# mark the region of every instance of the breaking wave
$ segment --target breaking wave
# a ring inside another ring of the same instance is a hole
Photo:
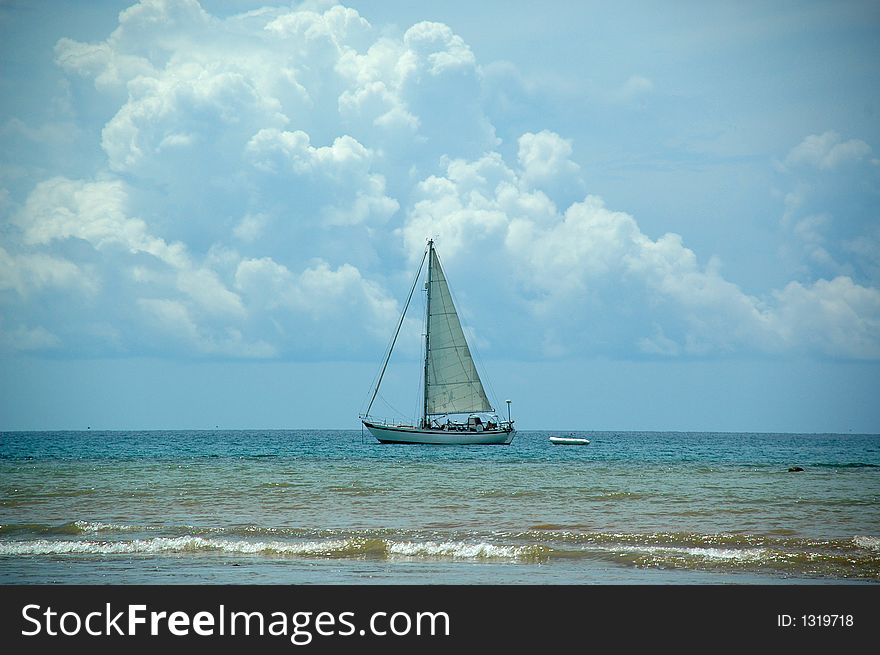
[[[340,530],[237,526],[195,529],[191,526],[149,528],[110,523],[78,521],[57,526],[29,525],[1,526],[0,558],[41,557],[185,556],[266,557],[294,558],[471,561],[521,564],[550,563],[555,561],[592,560],[630,567],[730,571],[771,571],[787,575],[830,576],[880,580],[880,537],[865,535],[827,540],[803,538],[791,535],[593,532],[561,529],[553,524],[536,525],[524,532],[497,532],[485,533],[412,531],[388,529]],[[148,531],[162,530],[161,537]]]
[[[178,537],[160,537],[120,541],[63,540],[38,540],[0,543],[0,556],[55,555],[151,555],[201,553],[224,553],[244,555],[290,555],[328,557],[343,557],[374,552],[384,554],[387,546],[380,540],[357,539],[301,543],[276,541],[266,542],[207,538],[194,536]]]
[[[253,541],[186,536],[182,537],[160,537],[120,541],[62,540],[41,539],[0,543],[0,556],[13,557],[29,556],[154,555],[168,555],[202,553],[329,558],[423,558],[481,560],[507,560],[532,559],[540,554],[541,548],[451,541],[445,542],[397,542],[374,538],[353,538],[301,542],[279,541]]]
[[[880,552],[880,537],[868,536],[855,536],[853,541],[858,547],[879,552]]]

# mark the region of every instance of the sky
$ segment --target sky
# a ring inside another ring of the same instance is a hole
[[[434,240],[490,394],[502,413],[508,398],[519,429],[880,433],[880,4],[873,2],[372,2],[272,4],[272,0],[5,1],[0,12],[0,430],[268,428],[356,429],[428,237]],[[374,414],[410,417],[418,412],[419,298],[415,299]]]

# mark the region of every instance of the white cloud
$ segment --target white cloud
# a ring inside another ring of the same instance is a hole
[[[370,127],[384,130],[390,133],[392,139],[395,134],[412,136],[417,134],[420,123],[419,119],[410,112],[397,94],[389,90],[385,83],[381,81],[367,82],[355,89],[346,90],[340,95],[338,103],[340,115],[352,123],[361,120],[367,121]]]
[[[61,340],[54,334],[42,326],[32,328],[25,326],[17,326],[9,330],[0,323],[0,348],[17,352],[40,351],[56,349],[62,346]]]
[[[177,288],[192,299],[196,304],[209,313],[226,314],[233,316],[243,316],[245,312],[240,298],[225,287],[214,271],[203,268],[189,268],[179,271],[177,275]]]
[[[432,158],[442,153],[473,153],[495,144],[494,132],[479,106],[479,75],[473,54],[463,39],[442,23],[416,23],[400,36],[378,32],[353,9],[337,6],[316,10],[313,5],[292,9],[270,7],[221,20],[211,17],[196,3],[143,2],[122,13],[119,27],[103,42],[81,43],[62,38],[56,46],[56,61],[67,71],[95,80],[96,87],[119,105],[102,130],[102,144],[111,170],[150,182],[165,190],[168,204],[161,211],[188,212],[193,223],[213,240],[224,238],[216,223],[203,215],[206,193],[234,204],[238,216],[265,216],[263,223],[290,228],[289,239],[302,238],[289,220],[279,220],[287,207],[296,207],[297,223],[314,225],[317,216],[327,225],[347,226],[388,220],[399,209],[386,173],[376,169],[386,161],[433,168]],[[322,176],[320,186],[305,177],[292,186],[265,173]],[[258,230],[242,228],[245,242],[259,243]]]
[[[446,25],[441,23],[425,21],[416,24],[409,28],[404,35],[403,42],[406,47],[423,61],[427,72],[436,76],[455,69],[469,69],[475,66],[475,59],[468,45]]]
[[[73,239],[89,243],[98,259],[87,277],[73,263],[38,252],[21,255],[13,260],[4,250],[1,258],[6,282],[23,294],[30,288],[79,285],[94,295],[98,286],[115,288],[118,294],[121,283],[120,272],[128,269],[134,286],[126,290],[135,296],[134,300],[169,322],[176,317],[184,327],[194,319],[183,320],[182,307],[189,313],[195,311],[208,320],[218,316],[234,320],[244,319],[245,311],[239,297],[225,286],[215,271],[194,262],[184,243],[169,242],[152,234],[144,220],[128,216],[129,190],[121,181],[88,182],[54,177],[36,187],[14,219],[22,234],[23,244],[33,247],[63,245]],[[139,298],[147,289],[170,297],[156,299]],[[133,299],[119,298],[116,302],[124,305]]]
[[[713,267],[700,267],[694,252],[684,246],[679,235],[667,234],[654,241],[646,236],[631,216],[607,209],[598,197],[588,196],[584,201],[572,204],[556,224],[541,227],[526,219],[512,220],[505,244],[510,256],[518,259],[522,283],[533,295],[534,309],[549,321],[559,311],[571,313],[571,308],[590,298],[617,320],[626,322],[628,311],[643,320],[652,314],[684,325],[678,329],[682,352],[726,351],[745,346],[763,348],[772,335],[767,332],[767,316],[757,300],[743,294],[737,286],[723,279]],[[671,337],[651,341],[656,345],[662,343],[663,351],[673,350]],[[615,294],[620,294],[623,311],[615,305]],[[642,347],[647,343],[644,337],[638,340]]]
[[[633,215],[612,208],[586,186],[581,165],[592,147],[525,120],[511,121],[501,145],[484,107],[512,107],[518,100],[502,88],[519,74],[502,65],[480,67],[472,49],[450,26],[435,22],[375,28],[355,10],[340,6],[266,7],[220,20],[193,1],[145,0],[120,13],[118,27],[104,40],[89,44],[61,38],[55,46],[56,63],[70,78],[70,97],[107,122],[79,130],[75,141],[100,132],[101,167],[88,174],[43,175],[0,209],[11,219],[0,254],[0,299],[22,319],[5,333],[24,348],[74,347],[76,333],[112,336],[115,352],[187,352],[228,356],[339,356],[384,344],[399,309],[386,287],[397,289],[405,261],[421,254],[426,238],[434,237],[451,272],[488,299],[477,342],[556,356],[583,351],[674,356],[749,351],[805,351],[845,357],[878,358],[877,289],[846,268],[856,258],[871,263],[876,236],[854,229],[840,245],[833,235],[846,218],[814,205],[815,187],[800,183],[785,198],[784,228],[813,267],[781,290],[747,293],[722,274],[720,260],[699,258],[678,234],[647,235]],[[866,142],[828,132],[808,137],[785,157],[786,171],[819,168],[825,178],[848,162],[868,161],[872,151]],[[38,294],[75,290],[104,321],[100,329],[81,315],[50,317],[33,301]],[[632,104],[653,91],[653,81],[634,74],[610,91],[587,91],[591,103]],[[56,121],[34,128],[16,117],[5,122],[3,134],[48,142],[61,139]],[[484,311],[471,295],[462,306],[463,315]],[[530,125],[530,132],[512,132],[514,124]]]
[[[219,144],[232,146],[242,143],[262,125],[282,125],[288,122],[277,99],[262,92],[256,86],[254,79],[234,69],[230,70],[219,63],[203,64],[197,61],[185,61],[172,64],[157,77],[137,77],[128,84],[129,99],[103,129],[102,144],[113,170],[137,172],[162,177],[162,169],[155,165],[173,155],[178,148],[191,152],[196,145],[201,153],[215,153]],[[201,157],[199,163],[210,164]]]
[[[125,184],[119,180],[91,182],[56,177],[38,184],[21,210],[13,218],[22,231],[24,243],[28,245],[47,245],[54,241],[73,238],[87,241],[99,250],[110,247],[120,247],[130,251],[147,253],[176,268],[184,268],[190,264],[183,243],[169,244],[162,239],[151,235],[145,221],[127,216],[128,195]]]
[[[243,241],[252,242],[262,236],[267,225],[270,221],[270,218],[266,213],[250,213],[246,214],[234,229],[233,232],[235,237]]]
[[[488,237],[500,237],[508,216],[499,208],[496,193],[503,191],[504,180],[512,175],[497,154],[490,154],[475,162],[451,161],[447,167],[447,178],[432,176],[419,183],[418,188],[419,199],[412,208],[403,230],[404,243],[411,258],[421,251],[427,238],[441,235],[445,251],[456,252],[467,248],[469,242],[483,241]]]
[[[278,354],[274,346],[261,340],[247,341],[239,330],[231,327],[218,331],[207,330],[199,325],[192,316],[189,307],[184,303],[176,300],[153,298],[140,298],[137,302],[145,317],[155,325],[157,335],[164,335],[170,339],[169,344],[159,342],[158,346],[165,351],[178,349],[194,348],[197,353],[211,355],[222,355],[247,358],[271,358]],[[156,338],[151,334],[151,340]]]
[[[99,283],[92,275],[87,273],[71,261],[43,253],[36,253],[13,255],[0,246],[0,290],[9,289],[15,290],[22,297],[28,297],[33,293],[45,289],[79,290],[89,296],[94,295],[99,287]]]
[[[156,72],[149,60],[143,57],[118,53],[109,43],[95,44],[82,43],[66,38],[61,38],[55,46],[56,62],[65,70],[81,75],[94,78],[96,88],[105,91],[121,91],[129,80],[141,75],[152,75]]]
[[[480,101],[481,75],[470,47],[446,24],[425,21],[411,26],[400,39],[389,36],[380,37],[363,53],[346,50],[335,67],[345,85],[338,99],[338,108],[342,118],[358,137],[378,139],[384,149],[411,160],[419,160],[426,157],[474,155],[497,145],[494,128],[485,116]]]
[[[871,147],[863,141],[856,139],[844,141],[838,133],[833,131],[828,131],[820,135],[809,135],[789,152],[785,160],[787,166],[811,166],[821,169],[832,169],[850,161],[856,161],[866,158],[871,152]]]
[[[829,280],[819,280],[809,285],[793,282],[774,294],[778,302],[778,309],[774,317],[777,329],[788,345],[799,350],[818,350],[826,355],[874,359],[880,358],[880,290],[857,285],[849,277],[842,276]]]
[[[290,299],[294,286],[294,279],[292,274],[287,268],[268,257],[258,259],[243,260],[238,264],[235,276],[235,287],[241,291],[250,301],[269,309],[274,309],[290,303]]]
[[[876,285],[880,283],[880,226],[875,226],[862,234],[842,241],[842,250],[855,260],[864,271],[866,277]]]
[[[235,285],[251,305],[274,312],[287,312],[288,319],[292,319],[303,329],[313,329],[304,327],[304,321],[325,330],[336,339],[358,342],[359,338],[352,331],[353,324],[364,327],[375,336],[385,338],[394,320],[399,314],[397,303],[377,284],[364,278],[358,269],[346,263],[333,270],[327,262],[319,261],[295,275],[285,266],[265,257],[260,259],[245,259],[240,262],[235,274]]]
[[[329,8],[324,13],[308,10],[294,11],[275,18],[264,27],[266,31],[285,37],[305,48],[332,47],[338,56],[340,50],[362,48],[370,41],[372,30],[371,25],[353,9],[338,5]]]
[[[426,236],[436,236],[446,258],[467,270],[491,271],[496,277],[516,280],[537,324],[547,326],[543,339],[555,353],[563,349],[558,333],[563,327],[573,335],[582,321],[594,325],[611,323],[602,339],[632,339],[631,344],[646,353],[706,355],[717,352],[815,350],[834,356],[877,358],[880,345],[880,329],[875,302],[880,292],[842,277],[805,286],[795,283],[764,298],[749,295],[722,276],[718,259],[701,266],[695,254],[676,233],[652,239],[643,233],[632,215],[608,209],[599,197],[590,195],[561,212],[527,180],[531,159],[521,155],[519,171],[508,167],[496,153],[472,162],[457,160],[447,166],[446,177],[429,177],[420,184],[420,196],[410,210],[402,235],[409,251],[418,251]],[[799,225],[804,237],[821,229],[822,219]],[[556,158],[553,170],[564,170],[565,156]],[[468,268],[468,261],[480,261],[481,267]],[[581,345],[576,339],[567,349],[578,349]],[[836,291],[843,297],[829,304]],[[492,242],[504,244],[500,252]],[[548,143],[560,143],[548,135]]]
[[[160,328],[189,343],[198,344],[202,341],[198,326],[191,317],[188,309],[184,303],[175,300],[151,298],[142,298],[137,300],[137,303],[146,314],[157,322]]]
[[[312,147],[308,134],[301,131],[289,132],[264,128],[248,142],[246,149],[254,167],[264,172],[288,178],[292,175],[303,179],[302,185],[318,195],[326,202],[319,211],[329,225],[353,225],[373,220],[383,222],[392,216],[399,208],[398,201],[385,195],[385,176],[371,172],[373,153],[347,134],[336,138],[331,146]]]
[[[531,188],[540,187],[545,188],[549,185],[557,185],[561,181],[577,175],[580,167],[570,159],[572,154],[572,146],[571,142],[548,130],[544,130],[536,134],[526,133],[519,138],[518,160],[522,170],[521,178],[524,183]]]
[[[280,173],[287,169],[298,175],[311,174],[319,174],[342,181],[353,173],[364,173],[369,169],[371,154],[365,147],[356,140],[346,135],[336,138],[331,146],[315,147],[311,146],[309,137],[304,131],[286,132],[273,129],[262,129],[248,143],[246,149],[252,157],[256,167],[269,172]]]
[[[844,142],[837,133],[829,131],[821,135],[810,135],[790,151],[779,171],[786,174],[791,190],[784,194],[784,210],[780,224],[787,239],[780,250],[786,257],[795,261],[799,274],[804,278],[847,276],[859,283],[877,284],[880,280],[877,265],[870,246],[876,239],[874,226],[876,210],[874,201],[857,191],[861,188],[871,188],[876,185],[876,170],[869,158],[872,149],[863,140],[853,139]]]
[[[652,336],[643,338],[638,341],[638,347],[640,351],[651,355],[678,356],[681,352],[681,348],[678,343],[666,336],[661,326],[654,324],[654,332]]]

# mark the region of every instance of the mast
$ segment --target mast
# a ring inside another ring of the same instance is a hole
[[[425,353],[424,376],[423,401],[422,426],[425,428],[429,428],[428,413],[428,386],[430,335],[431,288],[433,261],[433,240],[428,239],[428,249],[426,254],[428,261],[426,289],[426,311],[425,334]]]

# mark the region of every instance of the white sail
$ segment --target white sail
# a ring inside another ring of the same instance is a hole
[[[425,398],[425,411],[428,415],[452,413],[491,412],[492,408],[477,372],[443,272],[433,247],[430,251],[430,268],[429,309],[427,323],[427,340]]]

